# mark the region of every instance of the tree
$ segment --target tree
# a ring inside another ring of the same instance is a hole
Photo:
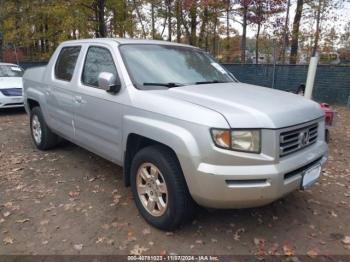
[[[294,18],[293,24],[292,35],[291,45],[290,60],[290,64],[296,64],[297,60],[298,50],[299,41],[298,43],[299,37],[299,33],[300,23],[302,16],[303,7],[304,3],[304,0],[297,0],[297,4],[296,11]]]
[[[285,25],[284,23],[283,38],[282,43],[281,56],[282,64],[286,63],[285,62],[285,58],[286,48],[288,44],[288,40],[289,38],[288,33],[289,29],[288,26],[289,22],[289,18],[290,2],[292,0],[288,0],[287,5],[286,12]]]
[[[253,0],[252,5],[250,9],[249,16],[248,18],[250,22],[257,25],[257,27],[255,53],[256,64],[258,63],[259,53],[259,39],[261,27],[266,23],[271,16],[281,12],[284,10],[284,0],[277,0],[273,1],[267,0]],[[277,26],[277,20],[275,21],[269,21],[269,22],[272,27]]]
[[[242,29],[241,46],[241,63],[243,63],[243,65],[246,61],[246,36],[248,20],[248,11],[250,6],[252,2],[252,0],[241,0],[239,1],[240,7],[239,9],[242,17]]]

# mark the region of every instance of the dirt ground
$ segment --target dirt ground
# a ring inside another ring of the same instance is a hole
[[[40,152],[34,146],[31,139],[28,124],[28,118],[23,110],[4,110],[0,112],[0,254],[156,254],[242,254],[259,256],[265,254],[279,254],[289,256],[307,255],[312,257],[318,254],[327,257],[343,254],[350,254],[350,109],[337,107],[338,116],[336,128],[331,131],[330,157],[319,183],[307,191],[298,191],[268,206],[253,209],[220,211],[200,210],[194,222],[174,232],[164,232],[151,227],[140,217],[132,199],[130,189],[123,186],[121,168],[87,151],[67,142],[56,149],[46,152]]]

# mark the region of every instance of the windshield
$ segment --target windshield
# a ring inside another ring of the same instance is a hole
[[[206,53],[198,49],[187,47],[168,45],[142,44],[126,44],[119,47],[125,64],[135,86],[140,89],[154,89],[160,86],[168,88],[173,87],[194,84],[204,84],[211,83],[232,82],[236,81],[229,75],[229,72],[220,65]]]
[[[23,75],[23,71],[20,67],[13,65],[0,65],[0,77],[22,77]]]

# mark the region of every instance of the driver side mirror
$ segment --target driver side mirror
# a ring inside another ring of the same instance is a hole
[[[101,72],[98,77],[98,87],[108,92],[114,93],[118,93],[119,92],[121,88],[121,84],[114,75],[114,74],[107,72]]]

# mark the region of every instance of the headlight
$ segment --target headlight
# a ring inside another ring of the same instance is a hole
[[[221,148],[229,149],[239,151],[256,153],[260,153],[261,148],[260,147],[260,130],[235,130],[215,129],[211,129],[211,134],[215,145]]]

